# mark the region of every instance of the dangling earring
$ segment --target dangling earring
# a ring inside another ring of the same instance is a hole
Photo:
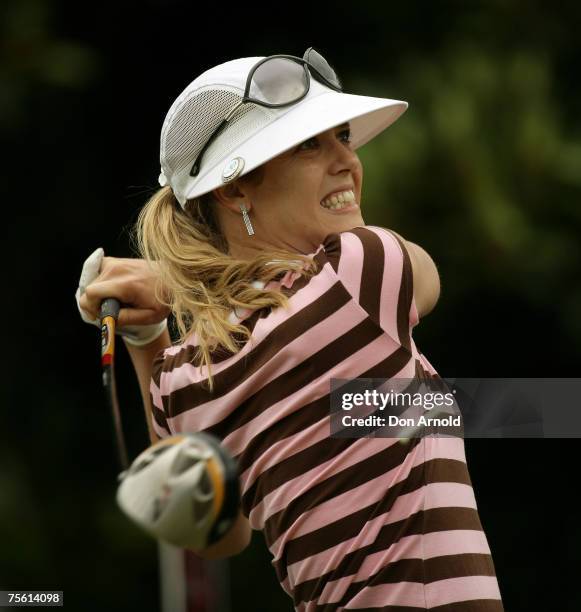
[[[255,235],[254,234],[254,230],[247,210],[244,204],[243,203],[239,205],[240,209],[242,212],[244,222],[249,236]]]

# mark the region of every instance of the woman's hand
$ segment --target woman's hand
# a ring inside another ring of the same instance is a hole
[[[156,339],[167,326],[167,316],[171,310],[156,299],[156,286],[160,281],[158,273],[145,260],[123,258],[105,257],[102,249],[98,249],[85,260],[76,297],[81,316],[85,322],[99,326],[99,315],[101,302],[107,298],[116,298],[121,304],[117,325],[118,332],[131,344],[144,345]]]

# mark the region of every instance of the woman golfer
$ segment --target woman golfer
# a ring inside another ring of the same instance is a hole
[[[391,125],[408,108],[405,102],[343,93],[339,79],[325,59],[311,47],[302,58],[285,55],[236,59],[209,69],[188,85],[169,109],[161,133],[161,187],[142,209],[136,230],[143,259],[104,258],[101,250],[92,255],[93,275],[85,278],[80,305],[87,319],[95,319],[102,299],[114,296],[124,304],[118,320],[144,393],[152,440],[186,432],[213,433],[238,462],[242,506],[237,520],[222,538],[197,553],[211,559],[240,553],[249,542],[251,529],[262,530],[279,580],[298,610],[354,610],[498,612],[503,608],[490,550],[478,513],[461,438],[416,437],[403,444],[396,438],[344,438],[330,436],[330,380],[363,378],[434,379],[439,375],[413,342],[412,329],[435,306],[440,288],[437,270],[427,252],[390,230],[364,224],[361,201],[363,168],[355,150]],[[171,310],[181,336],[173,346],[164,321]]]

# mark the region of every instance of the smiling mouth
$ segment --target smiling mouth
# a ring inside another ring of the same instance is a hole
[[[353,190],[346,190],[346,191],[335,193],[320,202],[320,206],[328,210],[341,210],[347,208],[351,209],[358,206],[355,200],[355,196]]]

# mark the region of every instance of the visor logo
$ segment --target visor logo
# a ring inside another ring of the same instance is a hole
[[[224,169],[222,173],[222,180],[224,184],[231,181],[238,177],[242,171],[244,167],[244,159],[240,157],[236,157],[231,160]]]

